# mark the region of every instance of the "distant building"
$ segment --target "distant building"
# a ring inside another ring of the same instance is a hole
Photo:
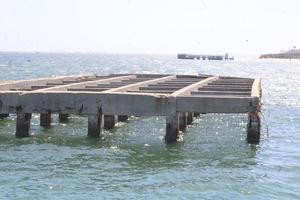
[[[290,50],[289,50],[285,52],[280,53],[268,54],[263,54],[258,58],[271,58],[288,59],[300,59],[300,49],[292,49]]]

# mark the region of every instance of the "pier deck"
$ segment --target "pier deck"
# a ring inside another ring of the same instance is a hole
[[[202,75],[178,75],[146,74],[112,74],[101,76],[96,75],[78,76],[70,76],[6,82],[0,82],[0,119],[5,118],[9,113],[17,113],[16,136],[21,137],[29,136],[31,113],[41,113],[41,126],[49,127],[51,123],[51,113],[58,113],[61,121],[66,120],[69,114],[88,115],[88,136],[99,136],[103,127],[108,128],[112,128],[118,119],[124,122],[128,116],[166,116],[166,133],[165,140],[169,142],[177,140],[179,132],[185,129],[186,124],[192,123],[193,115],[200,113],[248,113],[247,141],[251,143],[258,143],[260,135],[260,118],[261,78],[255,79]]]

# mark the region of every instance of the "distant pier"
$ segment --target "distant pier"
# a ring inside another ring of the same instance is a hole
[[[180,59],[188,59],[205,60],[231,60],[235,59],[233,57],[229,57],[227,53],[223,56],[224,55],[209,55],[193,54],[177,54],[177,58]]]
[[[4,120],[12,113],[16,114],[16,136],[20,138],[30,136],[31,117],[33,112],[40,114],[40,125],[45,128],[51,128],[52,114],[59,114],[59,121],[66,123],[70,114],[88,116],[88,128],[87,135],[91,137],[100,137],[103,128],[110,129],[114,127],[117,121],[126,122],[129,116],[166,116],[166,127],[165,142],[174,142],[179,138],[179,134],[186,129],[188,125],[193,123],[194,117],[199,117],[199,113],[248,113],[247,138],[248,143],[258,143],[260,136],[260,116],[261,78],[256,79],[202,75],[142,74],[112,74],[107,75],[68,76],[64,77],[34,79],[0,83],[0,120]]]

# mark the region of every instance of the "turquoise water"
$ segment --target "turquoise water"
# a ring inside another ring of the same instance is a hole
[[[14,116],[0,122],[0,199],[263,199],[300,199],[300,66],[300,61],[257,60],[253,59],[237,61],[209,61],[177,60],[175,56],[145,55],[66,54],[24,53],[0,53],[0,80],[25,79],[61,75],[96,73],[168,73],[195,74],[199,73],[248,77],[262,76],[263,80],[263,125],[260,145],[249,145],[245,142],[246,134],[246,115],[226,115],[208,114],[196,119],[183,135],[183,140],[175,144],[167,145],[163,142],[165,123],[163,117],[138,117],[130,119],[128,123],[118,123],[116,128],[110,131],[104,131],[103,137],[98,139],[90,139],[86,137],[88,120],[84,117],[72,116],[67,124],[59,124],[55,116],[51,130],[40,128],[38,115],[33,115],[32,126],[32,134],[31,138],[15,139],[15,120]]]

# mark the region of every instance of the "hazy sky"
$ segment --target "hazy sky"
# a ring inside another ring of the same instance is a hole
[[[0,51],[33,51],[86,52],[131,53],[177,53],[181,52],[200,53],[242,53],[257,54],[267,52],[276,52],[296,46],[300,46],[300,0],[294,0],[157,0],[0,0]]]

